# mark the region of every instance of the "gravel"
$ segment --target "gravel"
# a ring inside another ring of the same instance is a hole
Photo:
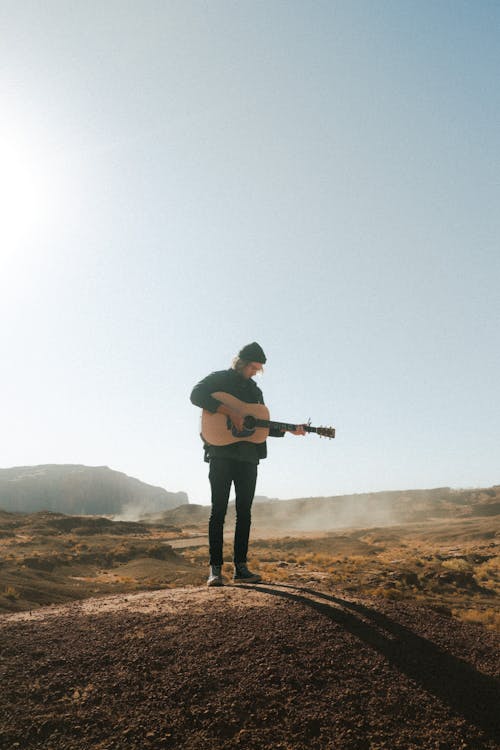
[[[408,750],[426,748],[438,750],[492,750],[500,748],[500,640],[497,634],[407,602],[363,599],[301,586],[262,584],[214,589],[188,588],[109,597],[0,617],[0,749],[62,750],[142,750],[166,748],[197,750],[327,750]]]

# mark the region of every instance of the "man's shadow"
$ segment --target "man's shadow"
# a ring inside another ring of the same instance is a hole
[[[493,740],[500,743],[500,680],[479,672],[466,662],[454,656],[432,642],[391,619],[385,615],[362,604],[303,587],[281,584],[254,585],[240,584],[238,588],[247,588],[302,603],[321,613],[373,648],[385,657],[387,661],[416,682],[423,688],[447,704],[451,710],[482,730]]]

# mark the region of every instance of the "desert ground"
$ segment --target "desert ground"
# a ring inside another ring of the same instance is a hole
[[[392,601],[410,601],[459,619],[480,624],[487,629],[500,631],[500,559],[499,555],[500,515],[439,518],[393,525],[306,531],[270,523],[268,515],[261,512],[254,523],[250,551],[252,564],[268,581],[312,585],[328,591],[342,590],[353,595],[364,595]],[[207,522],[209,509],[205,506],[182,506],[181,513],[167,512],[161,521],[135,523],[90,516],[81,517],[45,512],[26,514],[0,512],[0,613],[21,611],[109,594],[205,584],[208,567]],[[231,560],[231,542],[234,520],[230,510],[226,526],[225,558]],[[223,570],[229,579],[232,574],[232,566],[228,562]]]
[[[148,748],[258,748],[361,750],[427,748],[447,750],[500,748],[500,676],[498,515],[462,516],[383,526],[317,531],[279,528],[256,519],[251,547],[251,567],[259,570],[265,580],[259,585],[231,585],[232,565],[224,565],[228,586],[208,590],[205,584],[207,569],[206,510],[184,508],[182,523],[174,526],[172,514],[153,522],[129,523],[94,517],[73,517],[56,513],[0,514],[0,748],[57,750]],[[230,560],[231,518],[227,522],[227,556]]]

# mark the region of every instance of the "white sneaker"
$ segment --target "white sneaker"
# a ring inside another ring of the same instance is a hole
[[[207,586],[211,587],[222,586],[224,585],[224,582],[221,571],[222,566],[210,565],[210,571],[209,576],[207,580]]]

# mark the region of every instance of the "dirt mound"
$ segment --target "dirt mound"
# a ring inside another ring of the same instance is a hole
[[[408,603],[356,599],[297,586],[263,584],[259,586],[230,586],[217,590],[194,588],[111,597],[0,618],[2,657],[0,664],[0,748],[53,748],[51,750],[179,748],[206,750],[244,748],[251,750],[295,750],[316,749],[360,750],[428,748],[475,750],[500,748],[499,701],[500,648],[497,635]]]

